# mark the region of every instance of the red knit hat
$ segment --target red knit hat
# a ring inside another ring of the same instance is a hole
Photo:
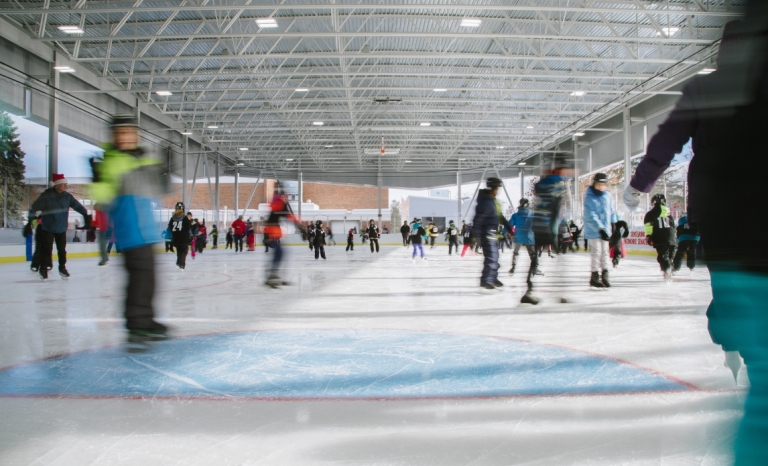
[[[52,181],[54,186],[62,184],[68,184],[68,181],[63,174],[54,174],[56,173],[52,174]]]

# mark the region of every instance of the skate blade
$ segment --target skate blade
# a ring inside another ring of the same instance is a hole
[[[142,353],[149,351],[151,349],[151,345],[148,343],[130,342],[126,344],[125,349],[126,352],[131,354]]]

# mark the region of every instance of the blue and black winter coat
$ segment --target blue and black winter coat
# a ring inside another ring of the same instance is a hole
[[[518,208],[517,212],[513,214],[509,221],[510,226],[514,227],[515,231],[515,243],[526,245],[534,245],[534,236],[532,228],[533,220],[533,214],[529,208]]]
[[[604,230],[610,236],[612,232],[612,223],[616,223],[617,219],[613,197],[608,193],[604,191],[600,191],[591,186],[587,188],[583,203],[584,213],[584,226],[583,230],[584,238],[590,240],[601,239],[600,230]]]

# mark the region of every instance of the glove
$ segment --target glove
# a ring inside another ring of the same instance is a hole
[[[88,215],[84,216],[84,229],[88,229],[91,228],[93,222],[92,219],[91,215]]]
[[[640,204],[640,200],[643,193],[629,185],[628,185],[624,191],[623,198],[624,203],[630,213],[636,211]]]
[[[648,245],[653,246],[653,241],[651,237],[652,236],[647,236],[646,239],[646,241]]]
[[[608,235],[606,231],[601,229],[599,232],[601,239],[605,241],[609,241],[610,240],[610,236]]]

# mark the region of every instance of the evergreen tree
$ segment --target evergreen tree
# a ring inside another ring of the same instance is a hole
[[[21,141],[11,118],[6,112],[0,111],[0,211],[2,211],[5,199],[3,199],[3,185],[7,182],[7,216],[9,221],[22,219],[21,209],[24,193],[24,186],[23,182],[25,170],[24,159],[25,154],[21,149]]]

